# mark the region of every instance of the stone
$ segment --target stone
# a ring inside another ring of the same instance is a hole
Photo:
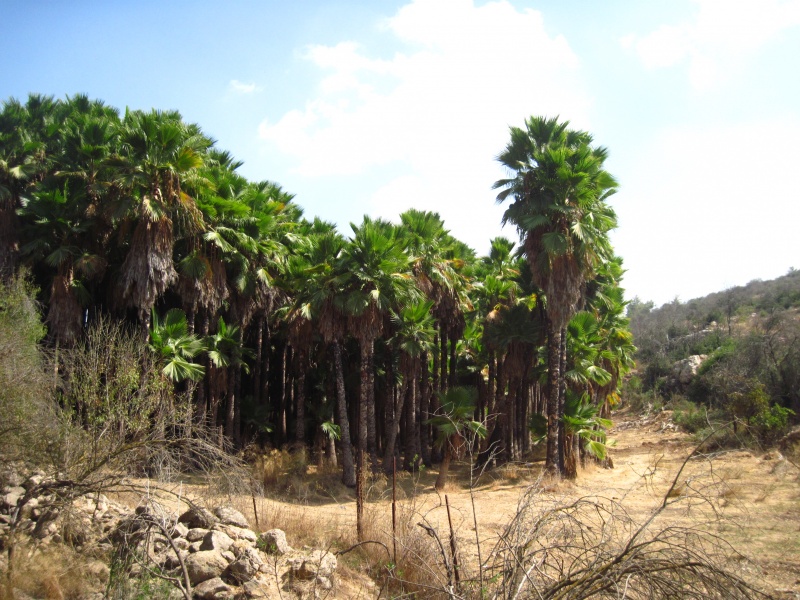
[[[7,488],[6,492],[1,498],[0,504],[8,508],[14,508],[22,497],[27,491],[21,486],[15,486],[13,487]]]
[[[234,540],[247,540],[248,542],[255,543],[259,537],[253,531],[249,529],[222,523],[220,523],[214,526],[214,530],[220,531],[224,533]]]
[[[233,598],[233,589],[219,577],[215,577],[204,581],[194,588],[194,596],[203,600],[217,600]]]
[[[293,574],[297,579],[310,580],[319,577],[331,578],[337,568],[338,562],[335,556],[329,552],[319,550],[315,550],[309,555],[293,559],[290,562]]]
[[[223,573],[223,578],[233,582],[241,584],[252,579],[258,571],[258,567],[251,562],[247,557],[242,557],[230,563],[227,568]]]
[[[179,537],[173,539],[173,544],[176,549],[188,551],[191,544],[184,538]]]
[[[207,551],[199,551],[189,555],[185,562],[190,581],[194,585],[215,577],[219,577],[228,566],[228,562],[222,557],[220,553],[214,550]]]
[[[171,534],[171,538],[184,538],[188,535],[189,529],[184,524],[180,523],[175,523],[172,529]]]
[[[219,520],[221,522],[227,525],[231,525],[245,529],[249,529],[250,527],[249,523],[242,513],[230,506],[222,506],[214,509],[214,514]]]
[[[267,587],[265,584],[255,580],[245,582],[242,586],[242,589],[247,598],[260,599],[266,599],[270,598],[269,592]]]
[[[201,551],[212,550],[216,550],[220,552],[229,550],[233,545],[233,540],[226,534],[220,531],[209,531],[203,539],[200,548]]]
[[[174,569],[180,567],[180,559],[182,559],[185,564],[190,554],[187,551],[179,550],[177,556],[174,552],[170,552],[166,554],[163,564],[165,568],[170,569]]]
[[[261,534],[259,540],[259,545],[265,552],[282,555],[292,551],[292,549],[288,544],[284,530],[278,529],[271,529]]]
[[[699,368],[706,359],[708,355],[694,355],[685,359],[675,362],[672,368],[672,374],[673,378],[683,385],[688,385],[697,373]]]
[[[195,528],[200,528],[209,529],[219,521],[212,513],[205,509],[199,507],[195,507],[188,510],[178,517],[178,522],[185,524],[189,529]]]
[[[184,536],[187,541],[192,542],[201,541],[209,533],[210,529],[200,528],[193,528],[188,530]]]

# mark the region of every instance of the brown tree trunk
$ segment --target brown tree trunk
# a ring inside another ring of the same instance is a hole
[[[560,430],[558,414],[559,402],[560,366],[560,330],[548,318],[547,323],[548,388],[546,460],[545,467],[553,475],[562,475],[562,465],[559,461],[559,434]]]
[[[346,401],[341,348],[339,341],[334,341],[332,344],[334,352],[334,365],[336,384],[338,418],[341,434],[341,441],[340,445],[342,452],[343,484],[349,487],[354,487],[356,484],[355,468],[353,458],[352,445]]]
[[[296,384],[295,401],[295,442],[303,449],[306,443],[305,432],[305,395],[306,365],[306,354],[305,350],[298,350],[296,353],[296,376],[295,380]]]
[[[422,459],[425,465],[431,467],[431,426],[425,423],[431,416],[431,392],[428,361],[428,357],[427,353],[422,353],[419,359],[421,374],[419,378],[419,384],[418,395],[420,407],[421,420],[420,431],[420,451]]]

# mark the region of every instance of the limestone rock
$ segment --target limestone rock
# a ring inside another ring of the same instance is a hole
[[[209,529],[219,521],[212,513],[205,509],[198,507],[194,507],[185,512],[178,518],[178,522],[183,523],[191,529],[194,528],[200,528]]]
[[[187,541],[191,542],[202,541],[209,532],[209,529],[201,528],[193,528],[188,530],[184,537]]]
[[[221,531],[209,531],[205,536],[200,547],[200,551],[214,550],[221,552],[229,550],[233,545],[233,539]]]
[[[242,557],[230,563],[223,574],[223,577],[228,580],[241,584],[253,578],[258,571],[258,566],[253,564],[247,557]]]
[[[223,524],[230,525],[246,529],[250,527],[249,523],[242,513],[230,506],[222,506],[214,509],[214,514]]]
[[[696,375],[699,368],[706,359],[708,355],[694,355],[679,361],[674,364],[672,370],[672,377],[682,385],[686,385],[690,383],[693,377]]]
[[[22,486],[15,486],[13,487],[7,488],[5,494],[0,499],[0,504],[8,508],[15,508],[19,499],[27,492]]]
[[[184,524],[180,523],[176,523],[173,527],[171,532],[171,536],[173,539],[178,538],[185,538],[188,534],[189,530]]]
[[[292,551],[292,549],[288,544],[285,533],[282,529],[272,529],[262,533],[260,537],[260,547],[264,549],[267,552],[282,555]]]
[[[222,523],[220,523],[214,526],[214,530],[220,531],[228,535],[232,540],[246,540],[254,544],[257,540],[257,535],[250,529]]]
[[[233,598],[233,589],[219,577],[215,577],[204,581],[194,588],[194,597],[204,600],[217,600]]]
[[[224,559],[220,553],[214,550],[199,551],[189,555],[185,562],[190,580],[193,585],[221,575],[228,565],[227,561]]]
[[[289,560],[293,576],[300,580],[314,580],[316,584],[325,589],[331,589],[333,576],[338,564],[335,556],[328,552],[319,550],[315,550],[309,555]]]

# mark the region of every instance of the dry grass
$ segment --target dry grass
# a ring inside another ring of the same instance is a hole
[[[49,600],[77,600],[91,593],[104,591],[108,580],[108,569],[104,563],[83,553],[79,553],[66,546],[42,546],[29,545],[20,547],[13,557],[15,561],[11,583],[12,587],[34,598],[41,598]],[[0,585],[0,600],[11,600],[6,585]]]

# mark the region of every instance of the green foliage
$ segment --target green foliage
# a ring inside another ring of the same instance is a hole
[[[785,434],[789,424],[789,419],[796,414],[790,409],[775,404],[763,409],[748,420],[749,425],[754,429],[756,435],[762,443],[769,444],[774,443],[777,439]]]
[[[30,451],[46,442],[45,426],[54,424],[48,417],[48,405],[54,385],[53,379],[46,374],[46,359],[37,346],[45,333],[35,299],[36,291],[23,274],[6,283],[0,284],[0,453],[8,460],[28,455]]]
[[[695,433],[707,429],[711,418],[707,407],[696,404],[684,398],[677,398],[672,401],[670,405],[673,410],[673,421],[685,431],[689,433]]]
[[[486,425],[473,419],[475,408],[475,390],[471,388],[457,387],[449,390],[441,396],[441,403],[438,414],[427,420],[426,424],[432,425],[437,431],[436,445],[443,447],[455,436],[463,436],[467,431],[481,439],[487,435]]]
[[[203,342],[195,336],[188,333],[188,327],[185,314],[181,309],[173,308],[167,312],[162,323],[154,309],[152,313],[149,348],[158,356],[162,363],[164,376],[175,383],[188,379],[196,381],[203,377],[205,370],[202,366],[190,361],[205,349]]]

